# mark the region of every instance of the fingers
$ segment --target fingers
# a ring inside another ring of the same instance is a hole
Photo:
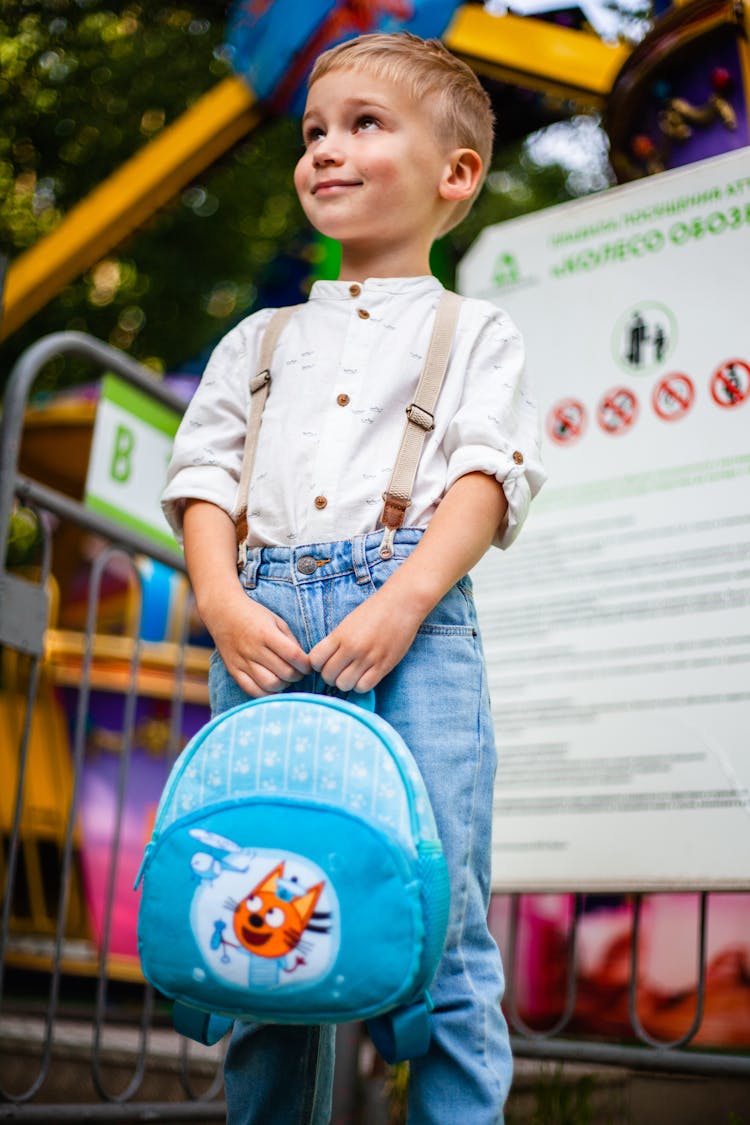
[[[385,673],[379,673],[376,668],[370,668],[363,673],[352,687],[345,690],[361,694],[369,692],[375,689]]]
[[[250,695],[255,698],[266,695],[280,693],[301,679],[305,673],[301,672],[295,667],[281,658],[271,650],[267,649],[259,653],[256,648],[251,656],[244,657],[240,654],[231,664],[225,661],[228,670],[239,685]]]
[[[256,606],[251,623],[231,621],[223,638],[215,638],[228,671],[242,689],[253,698],[281,692],[312,671],[309,659],[285,621],[268,610]]]
[[[347,691],[352,689],[343,685],[348,682],[354,669],[355,655],[344,646],[335,631],[321,640],[311,651],[309,655],[312,668],[319,673],[326,683],[337,688],[342,691]]]
[[[336,634],[333,633],[326,636],[312,648],[309,654],[309,660],[311,668],[318,673],[322,673],[325,666],[335,655],[341,646]]]
[[[325,682],[343,692],[370,690],[369,686],[365,687],[360,686],[363,676],[371,676],[372,672],[370,654],[348,648],[339,635],[335,632],[326,637],[313,648],[309,655],[311,667],[320,674]],[[376,676],[372,684],[373,687],[380,677]]]
[[[255,678],[259,675],[270,682],[279,681],[283,683],[294,683],[309,671],[309,661],[301,649],[298,654],[294,649],[287,651],[280,645],[263,645],[255,643],[251,648],[239,648],[235,662],[239,668]]]
[[[375,687],[382,677],[382,675],[375,666],[364,666],[358,663],[353,663],[348,665],[340,671],[326,665],[321,672],[322,677],[327,683],[343,693],[355,692],[364,693]]]
[[[294,681],[311,672],[312,668],[310,657],[302,649],[287,623],[281,617],[274,617],[274,623],[280,635],[274,638],[273,650],[297,673],[293,678]]]
[[[244,669],[231,673],[238,684],[251,698],[258,698],[281,693],[295,681],[286,681],[274,676],[261,666],[256,664],[251,666],[246,670]]]
[[[280,632],[272,638],[273,645],[255,646],[252,653],[247,653],[242,668],[246,676],[254,682],[263,694],[276,693],[284,690],[290,685],[297,682],[311,672],[311,664],[308,656],[291,636],[287,637]]]
[[[271,613],[262,628],[256,630],[247,637],[248,646],[244,655],[248,663],[257,662],[280,679],[290,682],[294,682],[311,671],[310,659],[301,647],[291,630],[283,619]]]

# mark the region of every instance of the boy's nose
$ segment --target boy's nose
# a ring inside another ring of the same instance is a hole
[[[341,163],[341,157],[331,152],[322,153],[316,152],[314,159],[314,167],[321,167],[339,164]]]
[[[314,149],[313,158],[314,166],[319,167],[334,165],[342,163],[343,158],[342,151],[339,145],[334,142],[328,135],[321,139]]]

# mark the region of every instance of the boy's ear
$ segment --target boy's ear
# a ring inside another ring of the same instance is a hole
[[[439,189],[439,193],[442,198],[451,202],[458,202],[471,198],[476,190],[482,175],[483,167],[481,158],[476,151],[468,148],[460,148],[452,151],[449,155]]]

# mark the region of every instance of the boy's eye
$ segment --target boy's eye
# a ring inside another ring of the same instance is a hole
[[[357,119],[356,126],[358,130],[367,130],[379,127],[379,121],[374,117],[370,115],[362,115]]]
[[[305,144],[309,145],[319,140],[324,134],[323,128],[310,126],[304,131],[303,139]]]

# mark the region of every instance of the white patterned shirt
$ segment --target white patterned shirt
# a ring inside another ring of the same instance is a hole
[[[248,500],[249,546],[293,546],[343,540],[378,529],[386,491],[405,423],[405,408],[412,402],[430,339],[436,306],[444,288],[433,276],[314,283],[308,302],[295,311],[274,352],[270,389],[263,417]],[[489,302],[469,298],[463,302],[446,376],[435,411],[435,428],[427,434],[404,527],[425,528],[446,491],[461,476],[476,470],[492,475],[503,485],[509,511],[494,541],[504,549],[514,540],[526,516],[531,498],[544,483],[537,406],[524,371],[524,350],[521,337],[507,314]],[[251,315],[230,331],[214,350],[177,433],[162,502],[166,517],[180,540],[185,500],[193,498],[212,502],[231,515],[235,511],[249,406],[249,382],[257,372],[260,340],[274,310],[267,309]]]

